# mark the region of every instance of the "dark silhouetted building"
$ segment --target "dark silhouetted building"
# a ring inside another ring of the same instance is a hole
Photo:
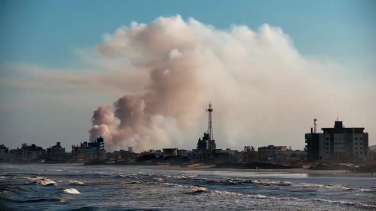
[[[305,138],[307,155],[307,159],[310,161],[315,161],[323,159],[335,159],[339,161],[344,160],[348,161],[360,159],[365,159],[368,147],[368,133],[363,132],[365,128],[358,127],[346,128],[343,125],[342,121],[335,121],[334,128],[322,128],[323,133],[315,133],[311,127],[311,133],[305,134]]]
[[[65,148],[62,147],[60,142],[57,142],[56,145],[49,148],[47,148],[47,152],[48,158],[53,159],[58,159],[60,160],[65,159]]]
[[[104,148],[104,140],[101,136],[94,141],[92,142],[86,142],[80,143],[80,146],[72,146],[72,159],[75,161],[84,162],[94,160],[101,160],[106,159],[106,152]]]

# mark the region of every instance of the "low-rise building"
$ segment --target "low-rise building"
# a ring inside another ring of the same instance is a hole
[[[178,149],[178,150],[177,154],[182,157],[187,157],[188,155],[188,151],[184,149]]]
[[[152,154],[156,156],[162,156],[163,154],[164,153],[160,150],[155,150],[149,149],[151,150],[141,152],[141,155],[148,154]]]
[[[188,150],[187,153],[187,157],[191,159],[197,159],[198,157],[198,150],[196,149],[192,149],[194,150]]]
[[[277,154],[279,154],[282,152],[286,152],[287,150],[287,146],[279,146],[269,145],[267,146],[260,147],[258,148],[258,152],[259,160],[262,161],[275,161],[277,157]]]
[[[163,155],[166,156],[177,156],[178,152],[178,148],[164,148],[163,151]]]

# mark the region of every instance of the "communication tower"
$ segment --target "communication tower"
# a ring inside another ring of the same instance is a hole
[[[208,140],[214,140],[213,134],[212,123],[212,115],[213,109],[211,104],[210,102],[209,107],[206,111],[209,113],[208,118],[208,128],[207,132],[208,136]]]

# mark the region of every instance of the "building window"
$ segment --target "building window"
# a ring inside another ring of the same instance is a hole
[[[359,149],[362,149],[362,147],[359,147]]]
[[[355,145],[357,145],[357,142],[355,142]]]
[[[359,140],[362,140],[362,138],[359,138]]]
[[[328,146],[326,149],[329,150]]]
[[[358,149],[356,146],[355,149]]]
[[[329,140],[329,138],[326,138],[326,140]]]
[[[357,138],[354,139],[357,140]]]
[[[326,152],[327,156],[329,153],[330,152]]]
[[[326,145],[329,145],[329,143],[326,143]]]
[[[359,153],[362,154],[362,152]]]
[[[362,143],[360,143],[358,144],[362,145]]]

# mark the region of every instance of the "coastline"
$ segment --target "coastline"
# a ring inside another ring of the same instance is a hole
[[[167,165],[96,165],[99,166],[113,167],[126,168],[133,168],[131,167],[143,168],[153,170],[153,169],[158,170],[164,170],[183,171],[181,172],[188,171],[204,171],[213,172],[217,171],[238,172],[244,172],[264,174],[300,174],[310,176],[335,177],[353,177],[372,178],[376,179],[376,173],[371,177],[371,173],[362,173],[346,172],[346,170],[312,170],[303,168],[281,169],[257,169],[235,168],[217,168],[210,166],[185,167],[172,166],[165,164]],[[82,163],[67,163],[51,164],[31,163],[26,165],[39,164],[49,166],[69,165],[70,166],[86,166]],[[10,163],[6,163],[13,165],[23,165],[25,164]],[[0,164],[6,164],[5,162]]]
[[[218,171],[241,172],[257,173],[264,174],[271,174],[275,173],[282,174],[301,174],[310,176],[317,176],[340,177],[355,177],[374,178],[376,179],[376,174],[371,177],[371,173],[362,173],[346,172],[346,170],[313,170],[301,168],[287,169],[248,169],[226,168],[214,168],[209,166],[191,167],[185,168],[187,167],[181,167],[165,165],[131,165],[136,166],[144,168],[160,170],[188,171],[204,171],[213,172]],[[128,167],[127,165],[123,167]]]

